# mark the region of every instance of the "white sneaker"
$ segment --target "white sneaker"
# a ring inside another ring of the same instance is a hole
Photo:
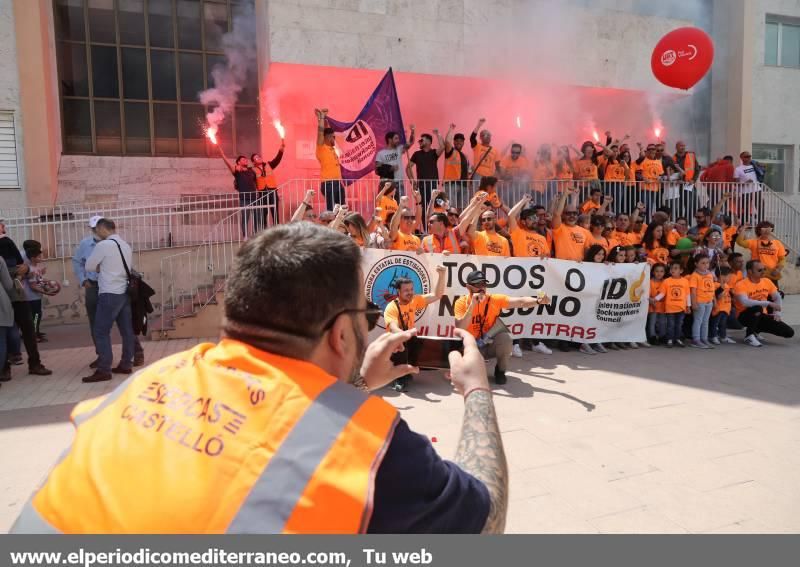
[[[585,343],[580,345],[579,351],[582,353],[589,355],[593,355],[597,354],[595,350],[588,344]]]
[[[597,344],[592,344],[591,347],[596,351],[600,353],[606,353],[608,352],[606,348],[600,343],[595,343]]]
[[[710,339],[710,342],[714,345],[720,345],[721,343],[720,339],[716,337],[714,337]]]
[[[721,339],[721,342],[725,344],[737,344],[737,342],[733,339],[729,337],[724,337],[726,338]]]
[[[758,339],[756,335],[749,335],[744,339],[744,343],[750,346],[755,347],[760,347],[763,345],[762,344]]]
[[[768,341],[760,334],[756,332],[755,336],[758,341],[759,341],[763,344],[767,344]]]
[[[552,355],[552,350],[546,346],[543,342],[539,342],[538,344],[534,345],[532,350],[541,354],[548,355]]]
[[[651,348],[652,345],[647,342],[640,342],[638,343],[637,343],[639,347],[646,348]]]
[[[512,356],[518,358],[522,358],[523,354],[521,348],[519,344],[514,344],[512,350]]]
[[[635,342],[630,342],[628,346],[632,349],[638,349],[639,347],[639,345]]]

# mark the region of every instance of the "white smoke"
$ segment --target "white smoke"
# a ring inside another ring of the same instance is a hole
[[[213,140],[221,124],[234,108],[240,93],[245,87],[249,73],[255,73],[257,68],[257,51],[255,43],[256,34],[255,15],[252,7],[248,7],[237,12],[233,19],[232,31],[223,35],[222,43],[226,59],[225,65],[219,64],[214,67],[211,74],[215,86],[199,93],[198,97],[201,103],[213,108],[206,116],[208,136]]]

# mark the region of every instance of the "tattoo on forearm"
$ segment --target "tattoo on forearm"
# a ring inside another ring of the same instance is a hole
[[[484,483],[490,494],[490,511],[482,533],[504,533],[508,500],[508,470],[495,410],[490,392],[480,390],[470,393],[465,402],[465,413],[461,437],[456,454],[455,461],[458,465]]]

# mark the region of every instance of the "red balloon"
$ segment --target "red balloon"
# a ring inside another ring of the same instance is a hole
[[[668,86],[687,90],[703,78],[710,68],[713,60],[714,48],[712,40],[703,30],[692,27],[683,27],[670,32],[663,37],[654,48],[651,58],[651,67],[654,75],[659,81]]]

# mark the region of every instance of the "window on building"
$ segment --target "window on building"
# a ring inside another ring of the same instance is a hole
[[[800,68],[800,19],[775,16],[767,16],[765,32],[765,65]]]
[[[199,103],[198,93],[214,85],[213,66],[225,61],[221,37],[231,30],[236,15],[253,7],[254,0],[53,0],[64,153],[123,155],[217,156],[216,148],[206,140],[203,130],[204,116],[210,110]],[[235,109],[221,126],[219,137],[224,151],[230,155],[258,152],[259,128],[256,72],[248,78]],[[4,127],[0,121],[0,138]]]
[[[773,190],[777,192],[785,192],[786,188],[790,187],[788,160],[791,146],[785,146],[761,144],[754,144],[752,152],[753,159],[765,167],[766,171],[764,182]]]
[[[14,115],[12,111],[0,111],[0,188],[19,188],[19,182],[17,162],[16,139],[16,132],[15,128]]]

